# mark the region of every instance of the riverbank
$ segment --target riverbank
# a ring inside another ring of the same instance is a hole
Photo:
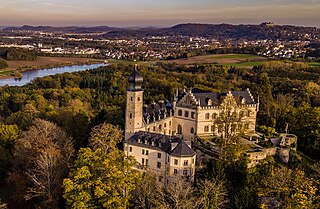
[[[12,86],[22,86],[30,82],[34,79],[47,76],[55,75],[57,74],[70,73],[82,71],[90,69],[94,69],[98,68],[102,66],[106,66],[109,64],[99,63],[94,63],[96,64],[76,65],[68,66],[51,68],[32,70],[27,71],[20,73],[22,74],[21,78],[15,79],[17,78],[0,78],[0,86],[7,86],[5,85]]]
[[[104,61],[105,60],[89,58],[57,57],[38,57],[37,60],[33,61],[7,61],[9,67],[4,69],[0,70],[0,79],[8,78],[12,78],[16,76],[13,76],[18,74],[18,75],[23,72],[36,70],[43,69],[68,66],[77,65],[82,65],[99,63],[103,63]]]

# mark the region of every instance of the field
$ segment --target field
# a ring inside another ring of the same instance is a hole
[[[83,64],[97,62],[102,62],[102,60],[100,60],[89,58],[83,58],[63,57],[38,57],[37,60],[33,61],[5,61],[8,63],[9,67],[0,71],[0,77],[9,77],[13,70],[17,70],[21,72],[24,71],[28,70],[46,68],[50,68],[60,66],[74,65],[79,64]]]
[[[257,65],[261,65],[267,62],[266,58],[255,55],[247,54],[217,54],[215,55],[210,55],[198,56],[185,59],[180,59],[169,61],[168,62],[180,64],[192,65],[197,64],[203,63],[204,64],[213,64],[229,66],[250,67]]]
[[[312,62],[308,64],[310,65],[308,66],[315,67],[320,67],[320,62]]]

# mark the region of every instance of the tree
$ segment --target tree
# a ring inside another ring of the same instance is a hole
[[[136,163],[134,159],[130,157],[126,157],[122,151],[114,150],[108,153],[107,153],[101,148],[94,149],[88,148],[83,148],[79,151],[77,160],[75,162],[75,166],[71,171],[68,178],[64,179],[63,187],[64,189],[64,197],[67,201],[68,207],[80,209],[83,208],[127,208],[130,197],[130,194],[136,187],[140,179],[140,174],[132,168]]]
[[[36,119],[33,126],[31,126],[29,130],[23,133],[23,137],[17,141],[15,145],[13,170],[12,171],[9,178],[16,186],[16,196],[21,200],[29,201],[33,202],[36,206],[41,207],[52,208],[56,207],[62,193],[62,182],[68,171],[70,161],[74,151],[72,139],[60,128],[50,122],[40,119]]]
[[[289,208],[303,208],[308,209],[319,208],[320,205],[319,198],[317,195],[317,190],[318,182],[308,178],[302,170],[294,169],[296,170],[291,170],[285,167],[281,167],[273,170],[270,176],[262,180],[262,184],[263,186],[260,190],[260,196],[266,197],[264,203],[265,205],[275,204],[276,207]]]
[[[285,120],[289,125],[289,129],[290,133],[296,134],[299,140],[298,143],[298,149],[307,155],[319,161],[320,157],[320,107],[314,108],[307,104],[302,104],[301,106],[290,111],[285,115]]]
[[[200,199],[195,195],[195,192],[190,182],[186,182],[184,178],[179,177],[175,177],[177,178],[172,179],[170,183],[165,187],[163,189],[162,199],[166,200],[161,203],[160,208],[164,208],[183,209],[191,209],[198,208],[200,203]]]
[[[5,176],[9,169],[12,163],[12,157],[13,147],[16,142],[20,136],[21,132],[17,125],[6,125],[0,124],[0,177],[2,178]]]
[[[0,58],[0,69],[3,69],[8,67],[8,63],[4,60]]]
[[[132,193],[133,198],[132,199],[134,205],[140,208],[146,209],[157,208],[161,206],[162,204],[161,196],[162,194],[162,187],[158,184],[157,183],[157,175],[152,172],[148,171],[143,174],[142,179],[142,180],[135,190]]]
[[[115,149],[117,149],[116,145],[122,141],[123,136],[121,130],[117,127],[111,124],[104,123],[102,124],[94,127],[91,132],[90,135],[89,142],[89,146],[95,149],[102,148],[105,152],[109,152]]]
[[[217,209],[224,208],[228,202],[227,193],[227,191],[223,182],[223,181],[217,179],[213,179],[211,180],[205,179],[200,182],[199,188],[199,192],[201,200],[201,208],[206,209]]]

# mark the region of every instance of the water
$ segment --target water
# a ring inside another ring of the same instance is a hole
[[[68,72],[74,72],[83,71],[89,69],[94,69],[102,66],[106,66],[106,64],[100,64],[77,65],[52,68],[38,70],[26,71],[22,73],[22,79],[10,78],[0,79],[0,86],[6,86],[4,85],[15,86],[22,86],[28,83],[34,79],[35,78],[39,77],[43,77],[51,75],[60,74]]]

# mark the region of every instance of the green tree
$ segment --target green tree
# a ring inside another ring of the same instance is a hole
[[[0,58],[0,69],[3,69],[8,67],[8,63],[4,60]]]
[[[0,177],[2,178],[5,176],[9,169],[12,164],[12,160],[13,156],[12,154],[14,145],[20,136],[21,132],[17,125],[8,125],[0,124]]]
[[[135,189],[140,179],[140,174],[132,168],[136,163],[134,159],[126,156],[122,151],[114,150],[108,153],[105,152],[104,149],[99,148],[95,149],[87,148],[83,148],[79,151],[77,160],[75,162],[75,166],[70,173],[68,178],[65,179],[63,184],[64,190],[64,196],[67,201],[68,207],[80,209],[83,208],[127,208],[128,206],[131,191]]]

